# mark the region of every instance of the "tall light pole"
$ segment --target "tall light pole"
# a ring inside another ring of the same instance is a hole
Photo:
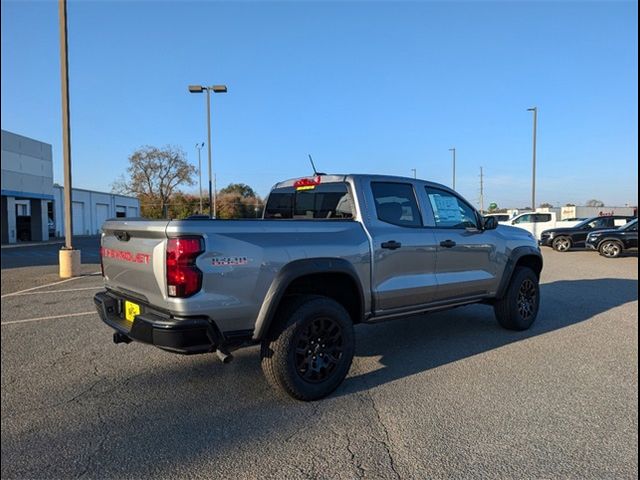
[[[455,190],[456,170],[456,148],[454,147],[448,150],[452,152],[453,164],[453,174],[452,189]]]
[[[534,212],[536,209],[535,199],[536,179],[536,154],[537,132],[537,107],[527,108],[527,111],[533,111],[533,147],[532,170],[532,208]]]
[[[480,214],[484,213],[484,191],[483,182],[484,181],[483,174],[483,168],[481,165],[480,170]]]
[[[70,278],[80,273],[80,250],[73,250],[72,241],[73,226],[72,213],[72,182],[70,136],[69,90],[67,26],[67,0],[58,0],[59,12],[60,48],[61,82],[62,124],[64,196],[64,212],[65,246],[59,251],[59,275],[63,278]]]
[[[413,173],[413,178],[416,179],[417,177],[417,170],[414,168],[411,169],[411,170]]]
[[[196,148],[198,153],[198,164],[199,186],[199,213],[202,214],[203,210],[202,184],[202,178],[201,155],[201,150],[204,146],[204,142],[196,144]]]
[[[213,179],[211,142],[211,119],[210,92],[219,93],[226,93],[227,89],[226,85],[215,85],[211,86],[193,85],[188,85],[189,92],[194,93],[201,93],[206,90],[207,114],[208,144],[208,162],[209,184],[209,214],[210,218],[216,218],[216,207],[213,196],[213,192],[212,179]]]

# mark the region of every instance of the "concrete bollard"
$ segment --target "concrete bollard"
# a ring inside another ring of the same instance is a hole
[[[59,252],[59,276],[64,279],[78,276],[81,272],[81,251],[74,249],[70,250],[62,248]]]

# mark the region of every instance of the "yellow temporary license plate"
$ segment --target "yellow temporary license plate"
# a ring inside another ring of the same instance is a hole
[[[133,321],[136,316],[136,315],[140,314],[140,307],[139,305],[129,301],[125,301],[125,316],[126,320],[133,322]]]

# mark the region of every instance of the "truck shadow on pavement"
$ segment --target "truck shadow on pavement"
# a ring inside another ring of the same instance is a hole
[[[618,306],[638,300],[638,281],[634,279],[602,278],[600,279],[565,280],[541,284],[541,302],[539,315],[533,326],[527,331],[519,332],[502,329],[495,318],[492,307],[484,305],[473,305],[443,312],[361,327],[357,340],[356,356],[382,356],[380,362],[384,367],[373,372],[352,376],[346,380],[342,394],[367,389],[490,350],[580,323]]]
[[[637,299],[637,280],[607,278],[543,283],[541,313],[533,328],[525,332],[504,331],[496,324],[491,307],[476,305],[445,312],[357,328],[357,352],[352,373],[333,395],[319,402],[306,403],[278,397],[265,381],[260,370],[257,347],[238,352],[235,361],[223,367],[211,356],[179,357],[142,345],[117,346],[106,343],[110,334],[107,326],[89,330],[87,335],[104,335],[105,342],[94,342],[94,358],[83,363],[69,354],[69,363],[84,370],[61,380],[46,380],[49,368],[33,374],[42,376],[48,387],[34,399],[6,411],[3,398],[2,477],[171,477],[192,475],[238,477],[259,459],[282,459],[274,462],[261,462],[261,475],[279,478],[299,475],[302,468],[312,476],[317,461],[348,458],[347,445],[357,437],[362,443],[383,436],[379,424],[370,419],[372,400],[367,393],[369,389],[519,341],[578,324],[604,312]],[[361,373],[362,356],[381,356],[382,368],[369,373]],[[119,348],[116,359],[112,351]]]

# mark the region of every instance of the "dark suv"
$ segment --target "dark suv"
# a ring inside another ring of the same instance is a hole
[[[539,244],[544,246],[548,246],[559,252],[564,252],[576,247],[584,247],[587,235],[592,232],[602,230],[610,230],[624,225],[635,218],[634,216],[613,215],[595,217],[585,220],[572,227],[557,228],[548,230],[542,232]]]
[[[587,248],[597,250],[604,256],[610,258],[615,258],[619,256],[626,250],[637,250],[638,246],[638,220],[636,219],[617,229],[605,230],[589,233],[586,240],[586,244]]]

